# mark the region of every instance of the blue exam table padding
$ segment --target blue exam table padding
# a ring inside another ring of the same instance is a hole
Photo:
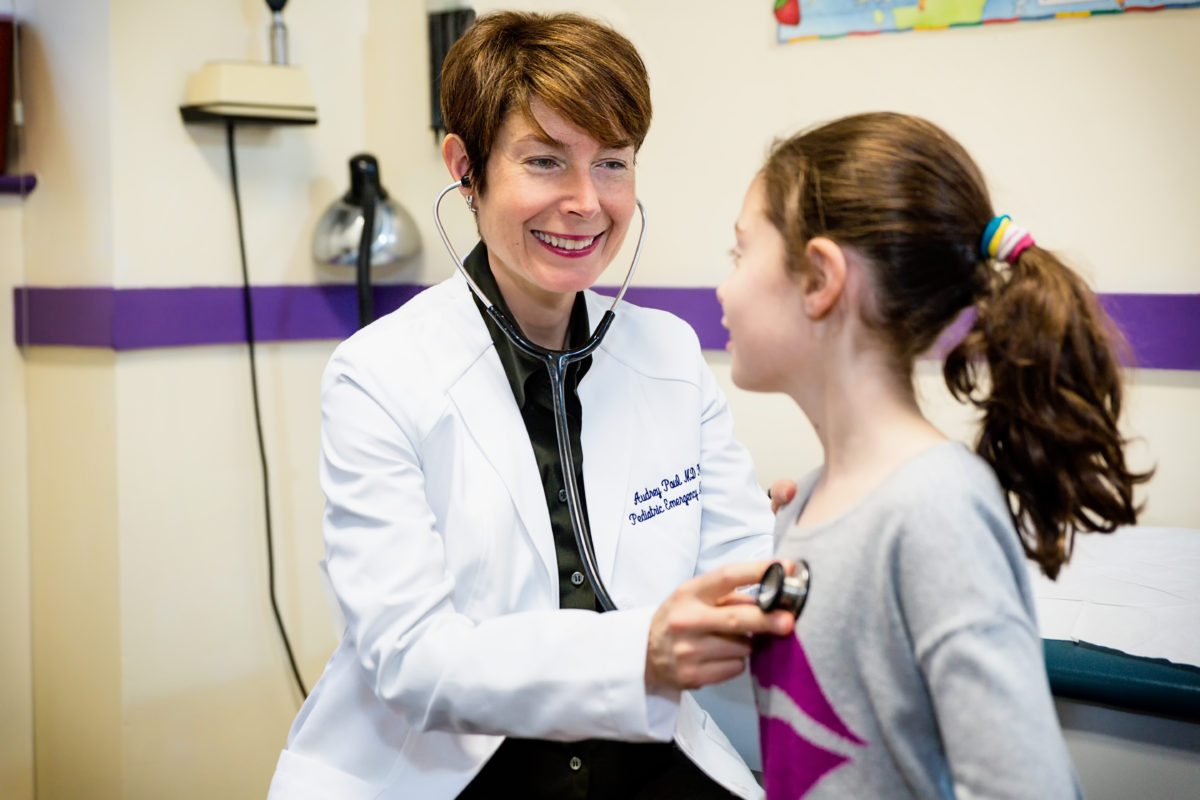
[[[1200,668],[1159,659],[1139,657],[1096,645],[1060,640],[1044,639],[1046,665],[1052,692],[1057,697],[1096,703],[1131,711],[1172,717],[1195,722],[1200,721]]]

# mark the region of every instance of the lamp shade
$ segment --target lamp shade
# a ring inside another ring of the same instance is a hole
[[[370,267],[379,267],[414,255],[421,250],[420,234],[412,218],[405,209],[388,196],[382,185],[377,161],[372,155],[360,154],[350,160],[350,190],[330,205],[317,224],[313,238],[313,256],[320,263],[335,265],[354,266],[358,260],[364,222],[364,206],[374,198],[374,221],[370,246]]]

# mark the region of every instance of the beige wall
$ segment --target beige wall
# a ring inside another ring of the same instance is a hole
[[[130,353],[43,349],[1,360],[3,401],[28,421],[28,451],[4,452],[0,477],[17,502],[3,505],[4,591],[3,650],[20,679],[21,647],[32,628],[39,797],[261,797],[298,702],[268,608],[262,504],[245,347],[201,347]],[[925,114],[960,136],[990,175],[997,204],[1067,255],[1104,291],[1200,291],[1190,233],[1200,208],[1195,192],[1200,101],[1190,84],[1200,71],[1200,9],[777,46],[768,7],[757,4],[594,0],[511,5],[582,10],[608,20],[634,38],[649,64],[657,117],[639,161],[639,190],[653,221],[638,283],[715,286],[727,272],[732,224],[745,188],[772,137],[845,112],[885,107]],[[23,0],[33,31],[25,56],[30,158],[43,183],[25,205],[0,205],[0,235],[15,231],[24,251],[3,264],[5,281],[57,285],[177,286],[237,284],[240,274],[224,137],[221,128],[181,124],[177,110],[188,74],[210,59],[264,59],[267,16],[261,0]],[[308,255],[311,231],[324,206],[346,188],[346,159],[365,148],[379,156],[386,187],[418,220],[427,252],[388,280],[431,282],[450,273],[427,209],[446,179],[429,125],[425,11],[416,0],[288,4],[293,59],[314,83],[320,118],[317,127],[239,130],[237,151],[251,276],[259,284],[349,281],[349,274],[315,266]],[[314,683],[335,640],[318,580],[321,498],[317,484],[318,378],[334,342],[264,345],[259,360],[281,606],[307,683]],[[1126,429],[1144,438],[1134,458],[1160,467],[1149,489],[1148,522],[1200,527],[1200,499],[1194,491],[1200,373],[1135,372]],[[729,385],[727,356],[714,352],[709,359],[731,396],[740,432],[755,454],[764,483],[814,467],[820,456],[808,427],[785,399],[744,394]],[[31,738],[6,714],[0,728],[5,758],[0,795],[28,798]],[[924,365],[919,382],[933,417],[955,435],[970,436],[970,416],[947,400],[932,365]],[[466,215],[451,211],[455,240],[470,240]],[[30,707],[19,686],[5,689],[4,706]],[[32,625],[21,616],[21,596],[33,591]]]
[[[30,551],[28,453],[26,425],[26,377],[21,351],[9,341],[0,350],[0,797],[25,800],[32,797],[33,783],[31,611],[30,598]],[[8,336],[13,329],[12,287],[24,284],[23,199],[0,196],[0,330]]]
[[[115,356],[110,351],[67,348],[32,348],[27,355],[31,554],[36,777],[37,797],[70,797],[119,798],[123,720],[120,688],[123,664],[121,633],[127,622],[115,613],[120,594],[118,563],[121,541],[117,523],[116,427],[112,424],[115,408]]]

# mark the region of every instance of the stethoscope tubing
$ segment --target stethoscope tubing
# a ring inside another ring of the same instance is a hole
[[[615,308],[622,299],[631,281],[639,261],[644,241],[647,221],[645,209],[640,200],[635,201],[641,217],[641,228],[630,268],[612,304],[604,313],[586,342],[572,350],[554,350],[542,347],[528,339],[515,321],[488,298],[466,271],[464,263],[453,246],[440,218],[440,206],[444,197],[451,192],[468,185],[465,178],[448,185],[436,196],[433,206],[433,215],[436,228],[459,273],[463,276],[474,295],[484,306],[488,314],[514,345],[546,366],[550,378],[557,444],[574,537],[585,572],[602,609],[606,611],[616,610],[616,605],[601,578],[589,525],[583,513],[568,425],[565,392],[565,378],[568,367],[590,355],[600,344],[615,317]]]

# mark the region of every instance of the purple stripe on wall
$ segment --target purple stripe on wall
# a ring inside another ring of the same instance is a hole
[[[714,288],[702,287],[629,287],[624,299],[636,305],[668,311],[689,322],[698,335],[702,349],[723,349],[728,339],[728,333],[720,323],[722,311]],[[614,296],[619,287],[597,287],[597,293]]]
[[[52,345],[108,348],[113,346],[112,334],[115,292],[106,287],[74,287],[70,288],[14,288],[14,317],[15,339],[18,344]]]
[[[1102,304],[1125,335],[1133,351],[1134,366],[1186,370],[1200,370],[1200,295],[1168,294],[1109,294],[1100,296]]]
[[[117,289],[107,287],[67,288],[28,287],[14,289],[15,338],[18,344],[99,347],[123,350],[236,343],[246,341],[243,290],[239,287],[196,287]],[[259,341],[292,341],[346,338],[357,326],[356,291],[352,285],[330,285],[253,287],[252,294],[255,339]],[[409,285],[376,286],[374,296],[377,314],[393,311],[425,287]]]
[[[0,194],[10,195],[26,195],[32,192],[37,184],[37,179],[35,175],[29,174],[18,174],[14,175],[0,175]]]
[[[246,340],[241,287],[128,288],[94,287],[55,288],[31,287],[14,289],[15,339],[18,344],[98,347],[122,350],[235,343]],[[1100,298],[1130,342],[1138,367],[1200,371],[1200,294],[1108,294]],[[328,285],[254,287],[255,339],[266,341],[342,339],[354,331],[357,317],[354,286]],[[625,298],[636,304],[668,310],[691,323],[705,349],[722,349],[728,338],[720,324],[721,310],[712,287],[631,287]],[[412,285],[384,285],[375,287],[375,306],[378,316],[395,309],[425,287]],[[601,293],[614,294],[616,288],[600,288]]]

